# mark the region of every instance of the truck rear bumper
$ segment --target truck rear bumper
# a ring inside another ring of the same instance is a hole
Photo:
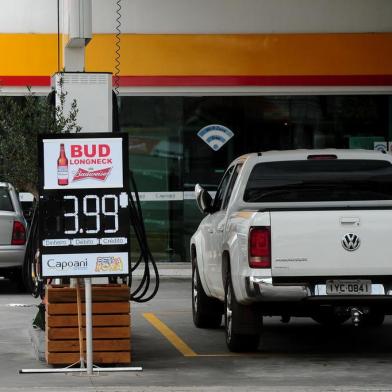
[[[259,301],[285,301],[299,301],[311,295],[310,291],[307,286],[274,286],[272,283],[272,278],[264,278],[251,276],[246,278],[246,291],[248,296],[254,300]]]
[[[247,295],[253,302],[294,302],[303,300],[326,301],[343,301],[348,299],[353,300],[369,299],[378,300],[392,299],[392,290],[382,284],[372,284],[372,294],[367,296],[353,295],[331,296],[326,294],[326,284],[306,285],[274,285],[272,282],[272,278],[258,277],[251,276],[246,278],[245,283]]]
[[[13,246],[0,246],[0,270],[2,269],[16,267],[22,267],[24,259],[25,251],[25,246]]]

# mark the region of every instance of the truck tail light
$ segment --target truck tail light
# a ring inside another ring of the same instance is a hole
[[[249,266],[253,268],[271,268],[271,242],[270,227],[255,227],[250,229],[249,238]]]
[[[307,159],[310,160],[332,160],[337,159],[337,156],[334,154],[320,154],[316,155],[308,155]]]
[[[14,221],[13,226],[13,230],[12,234],[11,245],[24,245],[26,241],[26,231],[24,225],[20,222],[18,221]]]

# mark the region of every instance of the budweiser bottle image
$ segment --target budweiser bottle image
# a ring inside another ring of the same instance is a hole
[[[60,144],[60,152],[59,157],[57,161],[57,173],[58,185],[59,185],[63,186],[68,185],[68,160],[65,153],[64,144]]]

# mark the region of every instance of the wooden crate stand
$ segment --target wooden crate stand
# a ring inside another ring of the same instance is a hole
[[[129,289],[127,285],[114,285],[109,284],[105,285],[92,285],[93,355],[93,364],[131,364],[131,341]],[[46,290],[46,310],[45,314],[46,326],[45,330],[46,342],[45,353],[47,363],[53,365],[69,365],[79,361],[79,345],[76,288],[59,285],[47,285]],[[85,326],[85,316],[84,287],[81,288],[83,320],[83,327]],[[85,328],[83,328],[83,340],[85,349]]]

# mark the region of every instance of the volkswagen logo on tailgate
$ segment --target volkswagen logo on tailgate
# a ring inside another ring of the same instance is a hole
[[[355,234],[351,233],[347,233],[349,234],[345,234],[342,239],[342,245],[345,250],[350,251],[354,251],[358,249],[360,245],[360,241],[359,237]]]

